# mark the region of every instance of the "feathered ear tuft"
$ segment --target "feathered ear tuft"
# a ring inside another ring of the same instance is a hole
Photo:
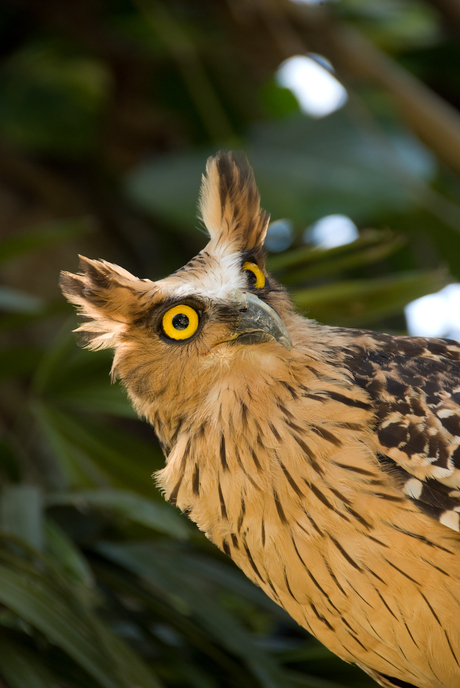
[[[126,331],[129,324],[142,316],[145,306],[145,297],[149,289],[145,282],[138,279],[122,268],[102,260],[91,260],[80,256],[81,273],[77,274],[62,271],[60,279],[60,286],[65,297],[76,306],[84,321],[76,331],[79,345],[92,349],[101,349],[115,347],[119,340],[119,335]]]
[[[199,206],[201,216],[214,244],[231,248],[236,251],[244,251],[259,248],[263,245],[269,221],[269,214],[260,209],[260,197],[252,170],[245,155],[241,153],[229,152],[230,153],[219,152],[216,156],[208,159],[206,169],[207,176],[203,176]]]

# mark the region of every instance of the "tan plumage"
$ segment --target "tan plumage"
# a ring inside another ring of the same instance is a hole
[[[201,213],[212,238],[207,247],[183,268],[162,281],[140,280],[120,268],[103,261],[82,260],[82,275],[62,274],[62,291],[86,318],[78,333],[88,348],[115,348],[113,375],[122,380],[137,411],[153,425],[166,453],[166,467],[155,476],[166,498],[188,514],[201,530],[295,619],[344,660],[357,663],[383,686],[450,688],[460,685],[460,448],[460,346],[455,342],[385,335],[321,326],[296,314],[284,289],[265,273],[266,285],[260,286],[248,262],[264,271],[263,242],[269,217],[259,209],[259,195],[246,159],[221,153],[209,161],[201,195]],[[177,339],[192,329],[191,310],[199,315],[198,329],[185,339]]]

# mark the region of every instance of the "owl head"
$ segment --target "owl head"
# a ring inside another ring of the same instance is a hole
[[[168,277],[158,281],[137,278],[122,268],[108,262],[81,257],[80,274],[62,273],[60,285],[66,298],[77,307],[84,323],[76,330],[80,345],[92,349],[114,348],[112,376],[121,378],[137,410],[155,425],[164,424],[183,404],[198,406],[203,403],[203,393],[218,376],[231,375],[233,380],[244,380],[250,370],[267,365],[267,358],[287,356],[292,348],[289,326],[292,305],[284,289],[266,272],[263,245],[269,219],[268,214],[260,209],[260,198],[251,169],[245,157],[234,153],[220,153],[208,161],[200,193],[200,213],[211,238],[207,246],[183,267]]]

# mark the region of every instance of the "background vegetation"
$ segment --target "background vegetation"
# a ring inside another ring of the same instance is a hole
[[[109,385],[110,353],[78,351],[71,333],[76,318],[57,290],[59,270],[77,268],[77,253],[109,259],[142,276],[158,278],[179,267],[205,244],[195,218],[196,195],[207,155],[222,147],[246,149],[272,219],[290,218],[297,236],[290,250],[269,256],[271,268],[287,283],[300,307],[322,322],[404,332],[403,305],[460,277],[460,77],[460,14],[456,0],[339,0],[311,6],[276,0],[0,0],[0,204],[1,316],[0,380],[0,685],[4,688],[259,688],[363,688],[375,685],[358,670],[337,660],[265,597],[177,511],[162,501],[149,476],[164,463],[151,428],[137,421],[120,387]],[[277,84],[274,74],[284,59],[311,51],[329,58],[349,95],[343,110],[318,121],[302,115],[294,95]],[[320,217],[337,212],[348,214],[362,230],[356,243],[326,251],[302,245],[302,230]]]

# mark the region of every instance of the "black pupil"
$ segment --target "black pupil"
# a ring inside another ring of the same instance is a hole
[[[178,313],[180,314],[177,314],[173,317],[172,322],[173,327],[177,330],[185,330],[189,325],[189,320],[188,316],[182,313]]]
[[[249,285],[252,286],[256,285],[257,277],[256,275],[252,269],[247,269]]]

